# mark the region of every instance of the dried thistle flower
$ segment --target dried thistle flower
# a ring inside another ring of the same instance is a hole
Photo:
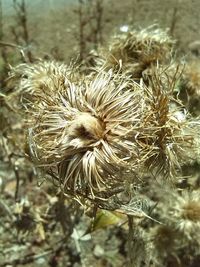
[[[179,236],[175,229],[167,225],[158,225],[151,228],[149,230],[147,236],[147,241],[149,244],[149,252],[151,260],[154,264],[156,266],[165,266],[166,262],[170,262],[174,257],[178,259],[177,251],[179,247]]]
[[[194,238],[191,243],[186,241],[184,236],[170,225],[160,225],[162,226],[157,226],[150,230],[150,234],[147,235],[147,239],[150,239],[149,247],[149,251],[151,262],[155,267],[166,266],[171,266],[175,267],[182,266],[193,266],[192,262],[198,262],[199,246]]]
[[[181,166],[182,162],[191,157],[195,157],[198,149],[198,131],[197,122],[188,120],[186,115],[181,109],[182,107],[173,96],[173,91],[176,84],[176,77],[170,78],[157,70],[151,74],[151,79],[148,87],[141,83],[137,84],[124,74],[112,74],[112,70],[106,74],[103,70],[99,73],[84,77],[79,76],[77,81],[71,71],[59,64],[47,63],[38,65],[27,66],[26,75],[22,75],[22,80],[19,84],[20,97],[23,98],[23,91],[30,96],[26,106],[29,129],[28,141],[30,149],[30,153],[39,165],[45,165],[46,170],[59,179],[64,191],[75,192],[82,192],[93,195],[99,192],[104,192],[123,182],[124,176],[121,172],[133,170],[139,167],[143,172],[144,163],[151,171],[172,177]],[[36,70],[29,71],[35,66]],[[127,174],[126,181],[131,175]]]
[[[174,42],[168,35],[167,32],[157,28],[153,24],[153,26],[147,28],[139,31],[129,31],[120,35],[115,36],[110,43],[109,52],[102,52],[102,56],[105,60],[105,67],[110,68],[117,69],[122,68],[122,70],[127,72],[131,74],[134,78],[141,79],[143,71],[158,61],[163,63],[170,59]],[[101,60],[98,61],[101,62]]]
[[[56,92],[64,88],[65,78],[73,80],[74,76],[76,76],[75,71],[72,67],[69,67],[64,64],[52,61],[53,62],[43,61],[45,62],[40,61],[40,62],[33,64],[21,64],[14,68],[10,71],[10,75],[8,81],[8,87],[13,87],[16,89],[12,93],[7,96],[6,100],[9,105],[13,106],[15,102],[17,104],[14,106],[19,106],[23,105],[27,106],[29,102],[35,101],[39,100],[41,95],[51,94],[52,92]]]
[[[176,74],[172,79],[168,77],[167,73],[160,74],[156,68],[153,75],[153,72],[147,89],[147,86],[145,90],[148,96],[145,100],[149,102],[146,105],[149,109],[143,122],[143,127],[138,136],[138,141],[146,155],[146,164],[151,171],[155,174],[162,173],[163,176],[174,177],[181,168],[181,165],[196,159],[199,155],[199,124],[198,120],[192,119],[180,102],[173,95],[177,80]],[[163,79],[163,75],[167,75],[165,79]]]
[[[178,190],[170,187],[157,187],[158,183],[155,188],[155,192],[158,203],[154,212],[154,216],[163,224],[159,225],[156,225],[147,229],[146,238],[149,245],[149,253],[151,256],[152,262],[157,266],[178,266],[177,265],[189,266],[188,260],[191,261],[195,260],[199,252],[200,229],[199,226],[199,191],[176,191]],[[191,255],[189,260],[186,255]]]
[[[200,194],[199,189],[198,190],[189,192],[185,191],[181,193],[183,194],[176,194],[176,196],[172,197],[172,200],[170,200],[169,208],[172,216],[171,220],[178,230],[186,236],[188,240],[194,240],[192,239],[200,240]]]
[[[199,60],[195,60],[191,62],[188,62],[185,66],[182,79],[181,78],[181,83],[182,87],[181,90],[180,95],[183,100],[185,105],[187,105],[189,110],[193,113],[191,114],[199,115],[199,109],[200,101],[199,103],[200,93],[200,62]]]
[[[196,61],[189,62],[185,65],[184,74],[183,72],[183,77],[186,87],[188,93],[191,97],[193,95],[200,96],[200,63],[198,60],[194,60]]]
[[[101,72],[97,76],[85,78],[78,86],[66,79],[65,80],[66,89],[40,96],[39,102],[34,102],[29,114],[29,136],[30,150],[34,158],[38,161],[40,165],[45,165],[48,172],[52,172],[58,176],[64,192],[76,193],[79,192],[94,196],[100,192],[112,190],[117,185],[124,182],[124,177],[123,172],[131,171],[135,169],[139,161],[139,152],[134,137],[137,133],[136,129],[140,128],[141,119],[143,116],[143,92],[138,84],[131,81],[122,75],[113,75],[112,72],[107,73]]]
[[[169,251],[171,251],[171,253],[176,245],[175,242],[177,237],[177,233],[176,233],[175,229],[172,228],[166,225],[157,225],[159,226],[154,227],[151,232],[150,235],[156,248],[156,251],[158,251],[166,255],[168,255]]]
[[[158,188],[157,192],[158,196],[160,202],[157,207],[157,213],[159,214],[160,220],[164,221],[166,225],[170,228],[175,230],[178,235],[180,235],[179,239],[179,248],[186,246],[186,243],[192,244],[197,247],[199,246],[200,234],[200,194],[199,190],[188,191],[188,190],[177,191],[177,190],[171,188],[165,187],[165,189]]]

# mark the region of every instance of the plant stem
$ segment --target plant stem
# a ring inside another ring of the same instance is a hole
[[[133,216],[129,215],[127,215],[128,219],[128,225],[129,229],[128,238],[128,258],[129,262],[128,263],[128,267],[135,267],[134,260],[135,256],[134,258],[134,229]]]

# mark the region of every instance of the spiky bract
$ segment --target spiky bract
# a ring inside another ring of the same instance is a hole
[[[198,120],[192,119],[182,105],[181,102],[174,98],[173,94],[175,86],[178,81],[175,75],[173,79],[169,78],[167,73],[160,73],[155,68],[155,72],[151,76],[148,87],[144,86],[147,95],[146,99],[147,103],[148,111],[145,115],[143,123],[143,127],[138,136],[138,142],[142,147],[142,151],[145,151],[146,155],[146,164],[154,174],[162,173],[162,175],[170,177],[175,177],[182,164],[195,159],[199,154],[198,143],[199,145],[199,124]]]

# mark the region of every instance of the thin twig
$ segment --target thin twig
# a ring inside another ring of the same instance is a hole
[[[170,35],[173,36],[174,36],[174,32],[177,22],[177,16],[178,8],[176,5],[173,10],[172,19],[170,29]]]
[[[20,200],[18,199],[19,195],[18,197],[19,191],[19,182],[20,180],[18,168],[15,164],[14,169],[14,171],[16,179],[16,183],[15,196],[15,201],[16,201]]]
[[[23,47],[19,45],[7,42],[1,41],[0,42],[0,46],[6,46],[19,49],[23,49]]]
[[[28,48],[27,51],[27,57],[29,62],[33,62],[33,57],[32,53],[29,49],[30,43],[30,38],[28,28],[28,21],[27,8],[25,0],[22,0],[18,2],[17,0],[13,0],[14,6],[17,16],[18,27],[20,27],[22,31],[19,33],[13,27],[12,31],[15,37],[16,37],[16,41],[17,41],[19,45],[19,36],[20,36],[24,43],[26,48]],[[23,51],[23,50],[21,47],[21,51]]]
[[[0,198],[0,205],[1,209],[2,209],[8,214],[11,219],[13,219],[13,215],[10,209],[6,203],[2,200]]]

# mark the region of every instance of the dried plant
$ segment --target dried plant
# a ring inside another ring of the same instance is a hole
[[[200,102],[199,104],[200,88],[200,64],[199,60],[194,60],[186,63],[185,66],[180,86],[181,86],[180,96],[184,103],[188,108],[193,115],[199,115],[199,108]]]
[[[8,101],[17,94],[26,107],[28,119],[30,152],[40,165],[45,165],[47,170],[57,176],[60,181],[65,192],[82,192],[92,196],[120,184],[131,176],[127,172],[125,176],[121,170],[125,168],[136,171],[144,172],[144,166],[154,174],[161,174],[167,177],[174,177],[181,168],[181,164],[198,156],[198,131],[199,125],[197,121],[190,119],[180,102],[174,98],[173,94],[177,81],[176,72],[173,78],[159,68],[152,72],[148,87],[142,83],[136,83],[124,74],[112,74],[112,71],[106,72],[102,71],[98,74],[92,74],[86,77],[74,73],[73,69],[62,64],[51,62],[41,63],[30,65],[23,64],[11,72],[11,81],[22,77],[15,92],[8,97]]]
[[[185,191],[181,193],[183,194],[177,194],[171,195],[171,197],[168,206],[168,213],[165,214],[172,214],[171,220],[169,217],[169,222],[174,225],[175,228],[184,235],[187,239],[191,241],[195,240],[199,242],[200,238],[200,194],[199,190],[194,190],[196,191]],[[176,199],[176,201],[172,200]]]
[[[159,200],[158,205],[156,209],[156,213],[162,223],[149,229],[150,233],[146,233],[146,238],[149,245],[149,253],[152,260],[156,266],[189,266],[197,259],[199,254],[200,226],[199,222],[200,222],[199,190],[191,191],[184,190],[180,192],[171,188],[165,187],[165,189],[157,188],[157,192]]]
[[[31,42],[29,34],[28,25],[28,18],[26,1],[24,0],[13,0],[14,10],[15,8],[16,13],[16,17],[17,27],[15,26],[11,27],[11,31],[13,34],[14,35],[16,44],[25,46],[26,50],[27,50],[27,58],[29,62],[33,62],[33,57],[32,53],[30,49],[30,44]]]
[[[124,177],[122,171],[126,172],[134,170],[137,166],[139,162],[139,153],[134,137],[141,121],[143,109],[142,91],[139,85],[120,75],[114,75],[110,72],[106,73],[102,72],[96,76],[87,77],[78,84],[73,84],[65,75],[65,80],[61,87],[56,91],[50,88],[43,94],[37,95],[39,101],[32,100],[29,110],[29,119],[28,123],[29,127],[29,143],[32,156],[38,161],[39,165],[44,165],[49,172],[51,171],[58,176],[63,188],[64,192],[75,193],[80,191],[93,196],[98,193],[113,188],[124,181]],[[30,88],[35,88],[32,80],[28,78],[24,88],[20,87],[22,92],[26,87],[27,82]],[[59,76],[52,76],[57,78],[59,83]]]
[[[74,77],[79,76],[76,73],[76,69],[72,67],[69,67],[62,63],[42,61],[34,64],[21,64],[16,67],[11,69],[10,72],[9,79],[7,79],[7,87],[10,87],[13,91],[7,95],[6,99],[7,103],[13,106],[15,102],[17,107],[27,106],[30,101],[34,101],[38,102],[41,96],[43,95],[55,93],[65,88],[65,82],[66,76],[72,80],[76,79]]]
[[[150,232],[147,236],[147,243],[149,243],[149,252],[151,260],[155,265],[156,266],[161,266],[167,262],[171,262],[169,261],[174,258],[178,258],[178,257],[175,253],[176,250],[177,252],[178,244],[178,240],[181,238],[177,231],[168,225],[163,224],[165,225],[157,225],[151,228],[149,232]]]
[[[107,68],[120,69],[129,73],[135,78],[139,80],[142,76],[143,72],[153,64],[157,63],[157,61],[164,63],[170,59],[171,57],[174,41],[168,36],[167,31],[164,31],[154,26],[152,26],[147,28],[140,31],[129,31],[126,33],[122,33],[113,37],[110,42],[109,51],[102,50],[99,57],[104,59],[103,63]],[[102,64],[102,60],[100,59],[98,64]]]
[[[185,82],[188,95],[192,96],[194,95],[199,96],[200,94],[200,88],[199,90],[200,84],[200,63],[198,60],[194,60],[196,61],[188,62],[185,66],[184,72],[183,74],[183,78]]]
[[[175,177],[182,164],[195,159],[199,154],[198,143],[199,145],[199,122],[191,117],[184,108],[179,100],[174,97],[174,91],[179,79],[178,78],[175,72],[173,79],[167,75],[168,73],[160,71],[160,69],[154,69],[149,82],[149,87],[145,88],[148,95],[147,100],[148,111],[144,120],[143,128],[139,134],[138,141],[146,154],[146,163],[152,173],[157,174],[162,173],[162,176]]]
[[[86,67],[83,72],[77,67],[54,62],[39,62],[32,64],[23,64],[11,69],[8,81],[11,91],[4,99],[13,110],[19,107],[25,119],[29,151],[25,151],[33,161],[34,165],[52,177],[59,189],[61,200],[56,199],[56,205],[51,207],[60,209],[57,213],[64,232],[67,228],[63,212],[65,208],[63,194],[79,201],[84,207],[97,212],[97,208],[112,210],[123,216],[123,224],[127,215],[129,229],[128,240],[128,263],[133,266],[192,266],[191,262],[195,261],[199,256],[200,220],[199,189],[192,191],[187,190],[188,184],[181,190],[180,178],[182,174],[182,166],[199,159],[199,119],[191,116],[178,98],[179,89],[183,80],[190,88],[193,75],[196,82],[199,74],[189,74],[188,68],[184,69],[176,62],[168,66],[166,63],[171,60],[173,42],[166,32],[154,27],[150,27],[141,31],[131,31],[114,39],[109,51],[100,56],[94,52],[81,64]],[[44,233],[42,217],[35,217],[34,210],[22,205],[21,213],[17,213],[18,220],[17,229],[24,230],[20,223],[28,218],[28,229],[40,227],[42,237]],[[85,64],[91,60],[92,64],[97,62],[96,68],[92,72]],[[173,188],[169,188],[166,177],[174,181]],[[18,199],[19,182],[16,186],[15,199]],[[159,188],[157,178],[161,178],[163,189]],[[190,259],[184,256],[185,250]],[[198,86],[194,83],[197,91]]]

